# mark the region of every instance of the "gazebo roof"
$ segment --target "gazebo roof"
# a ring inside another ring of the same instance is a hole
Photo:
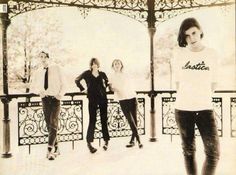
[[[3,0],[8,6],[8,14],[10,19],[14,17],[19,14],[34,10],[46,8],[57,7],[76,7],[81,9],[81,13],[85,18],[88,14],[90,9],[102,9],[118,13],[132,18],[143,23],[147,24],[147,22],[153,22],[157,24],[180,14],[188,12],[195,9],[207,7],[222,6],[235,4],[235,0],[193,0],[189,1],[183,0]]]

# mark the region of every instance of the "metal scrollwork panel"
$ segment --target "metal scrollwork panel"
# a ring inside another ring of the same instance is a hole
[[[178,128],[175,120],[174,103],[176,99],[175,97],[162,97],[162,134],[174,135],[178,134]]]
[[[162,134],[171,135],[178,135],[179,133],[179,132],[175,118],[174,103],[176,99],[175,97],[162,97]],[[214,112],[215,112],[215,117],[218,130],[218,135],[221,136],[223,135],[223,129],[222,131],[223,126],[222,113],[222,98],[213,98],[212,100]],[[199,135],[199,132],[196,127],[196,135]]]
[[[230,110],[231,124],[231,137],[236,137],[236,98],[231,98],[230,101]]]
[[[157,11],[172,10],[176,9],[193,8],[205,7],[214,6],[224,5],[228,4],[235,3],[234,0],[190,0],[162,0],[160,1],[155,1],[155,9],[157,9]]]
[[[187,9],[175,10],[174,9],[170,11],[159,11],[155,12],[156,20],[156,26],[157,26],[168,20],[172,19],[173,18],[192,11],[195,9],[193,8],[185,8]]]
[[[222,110],[223,112],[222,107],[222,98],[218,97],[216,98],[212,98],[213,107],[215,115],[216,124],[218,129],[218,134],[219,136],[223,136],[223,121],[222,116],[223,116],[222,112],[223,114]]]
[[[42,103],[38,101],[39,102],[19,102],[18,105],[18,145],[30,145],[47,143],[48,139],[48,134],[42,108]],[[83,115],[82,117],[83,111],[83,105],[81,100],[76,100],[74,101],[62,101],[62,103],[59,117],[58,130],[58,138],[59,142],[63,142],[81,140],[83,139]]]
[[[33,1],[27,1],[29,2],[22,1],[10,0],[9,2],[8,0],[9,14],[9,18],[12,18],[18,15],[19,14],[25,13],[26,12],[35,10],[40,9],[54,7],[58,7],[61,5],[57,4],[45,3],[40,2],[42,3],[36,3]]]
[[[124,115],[118,102],[110,99],[108,101],[108,129],[110,136],[110,137],[114,138],[115,137],[122,137],[131,136],[132,132],[129,125],[127,120]],[[145,99],[143,98],[138,98],[137,101],[137,124],[138,132],[140,135],[144,135],[145,133]],[[101,124],[100,113],[98,109],[97,116],[97,120],[96,125],[95,134],[94,138],[99,139],[97,138],[102,138],[101,128]]]
[[[119,13],[135,19],[139,21],[144,21],[144,19],[143,18],[147,15],[141,15],[141,13],[145,11],[147,12],[147,2],[144,0],[134,0],[130,1],[124,0],[31,0],[27,1],[25,0],[21,1],[15,0],[10,0],[9,2],[8,0],[9,12],[9,17],[12,18],[17,15],[23,13],[39,9],[54,7],[78,7],[84,17],[84,18],[88,15],[89,9],[105,9],[109,11],[113,11]]]

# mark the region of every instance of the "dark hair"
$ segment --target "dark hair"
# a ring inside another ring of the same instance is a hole
[[[45,54],[47,58],[49,58],[49,54],[47,52],[43,51],[41,51],[40,54]]]
[[[93,63],[97,64],[99,68],[100,66],[100,64],[97,58],[92,58],[90,61],[90,70],[92,67]]]
[[[179,46],[182,47],[186,47],[187,45],[185,32],[190,28],[193,27],[197,27],[200,31],[201,29],[201,27],[197,20],[194,18],[188,18],[184,20],[181,24],[180,29],[179,27],[178,40],[177,38]],[[202,32],[201,37],[202,38],[203,38],[204,34]]]
[[[123,68],[124,67],[122,61],[119,59],[114,59],[112,63],[112,68],[114,68],[114,63],[116,62],[120,62],[121,64],[121,72]]]

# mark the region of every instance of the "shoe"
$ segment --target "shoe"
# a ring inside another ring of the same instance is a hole
[[[103,147],[104,150],[106,151],[108,148],[108,141],[105,141],[105,143]]]
[[[54,153],[55,157],[56,157],[60,155],[60,151],[58,147],[57,148],[55,147],[53,155]]]
[[[140,149],[143,148],[143,144],[139,143],[138,146]]]
[[[91,153],[94,153],[98,150],[92,146],[91,143],[88,143],[87,145]]]
[[[128,142],[130,143],[125,146],[128,148],[130,148],[136,145],[135,144],[132,140],[131,142]]]
[[[46,158],[49,160],[55,160],[55,156],[52,152],[48,152]]]

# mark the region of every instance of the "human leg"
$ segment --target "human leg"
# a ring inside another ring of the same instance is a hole
[[[89,123],[87,133],[86,139],[87,141],[87,145],[91,153],[94,153],[98,150],[92,146],[91,141],[92,143],[94,139],[94,135],[96,120],[96,112],[98,104],[97,103],[95,100],[89,99],[89,105],[88,103],[89,109]]]
[[[176,123],[177,123],[179,130],[180,135],[182,142],[182,146],[185,164],[185,167],[188,175],[197,175],[197,167],[195,157],[195,150],[196,152],[195,143],[195,134],[194,136],[195,128],[195,121],[194,117],[193,112],[187,111],[177,110],[176,108],[175,113]]]
[[[44,113],[46,125],[48,132],[48,152],[46,157],[50,160],[54,160],[55,159],[55,155],[52,152],[53,149],[56,141],[58,124],[58,118],[60,110],[60,101],[54,98],[50,97],[46,97],[42,99],[42,105]]]
[[[58,122],[60,111],[60,101],[55,98],[53,98],[51,102],[51,109],[50,118],[50,122],[49,127],[50,125],[49,139],[48,144],[53,147],[54,147],[56,142],[57,142],[57,136],[58,126]]]
[[[107,99],[101,99],[99,103],[100,113],[102,127],[102,131],[103,137],[105,143],[103,147],[104,150],[107,150],[108,146],[108,143],[110,139],[108,128],[107,117]]]
[[[102,129],[103,137],[104,141],[109,141],[110,139],[109,133],[108,130],[107,118],[108,120],[107,115],[107,100],[101,100],[99,104],[100,110],[101,119]]]
[[[137,140],[139,144],[140,144],[140,141],[137,130],[137,127],[135,123],[134,117],[136,117],[136,105],[134,99],[129,99],[127,100],[121,100],[120,103],[121,108],[129,124],[132,131],[132,135],[131,140],[129,144],[127,145],[126,146],[126,147],[130,147],[134,146],[134,140],[132,140],[132,139],[134,136]],[[140,145],[140,148],[143,146],[141,145]]]
[[[219,144],[219,139],[218,135],[217,128],[214,116],[214,112],[211,110],[203,110],[205,111],[200,111],[197,118],[196,123],[198,127],[199,131],[201,135],[204,146],[206,158],[205,159],[202,170],[202,175],[214,175],[219,158],[220,153]]]
[[[58,124],[60,112],[60,101],[55,98],[54,98],[52,102],[52,110],[50,118],[51,119],[50,124],[51,122],[51,128],[49,136],[49,143],[51,146],[51,142],[54,148],[54,152],[53,152],[55,156],[56,156],[60,154],[58,146],[57,132],[58,130]]]

